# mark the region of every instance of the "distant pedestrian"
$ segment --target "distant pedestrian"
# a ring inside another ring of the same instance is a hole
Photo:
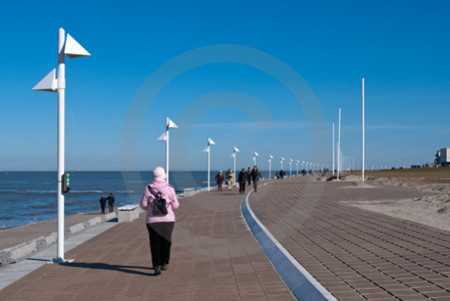
[[[230,168],[227,172],[226,176],[227,178],[228,190],[231,190],[234,183],[235,176],[231,169]]]
[[[279,173],[281,179],[283,179],[286,174],[282,168]]]
[[[276,179],[280,179],[280,176],[278,172],[277,171],[275,175]]]
[[[259,170],[258,169],[256,165],[255,165],[251,173],[252,181],[253,181],[254,191],[257,192],[258,183],[259,181],[262,177]]]
[[[243,167],[242,169],[238,176],[239,189],[239,193],[241,194],[245,194],[245,187],[247,180],[247,173]]]
[[[115,199],[112,194],[113,193],[110,193],[107,199],[108,201],[109,213],[113,212]]]
[[[103,194],[99,201],[101,206],[101,213],[104,214],[105,214],[105,213],[106,202],[107,200],[104,194]]]
[[[215,177],[216,182],[218,186],[218,191],[222,191],[222,187],[224,180],[224,176],[221,170],[220,170],[218,174]]]
[[[166,177],[166,173],[162,167],[156,167],[153,172],[153,182],[146,186],[144,194],[140,203],[141,208],[147,211],[146,220],[147,229],[149,234],[150,247],[153,267],[155,275],[160,275],[162,270],[167,270],[170,258],[170,252],[172,240],[172,234],[175,222],[175,216],[174,211],[180,206],[173,186],[169,184],[165,181]],[[163,216],[155,216],[153,213],[153,202],[158,196],[166,201],[167,214]]]
[[[247,172],[247,180],[249,187],[251,184],[251,179],[252,181],[251,175],[252,169],[251,171],[250,167],[248,167]]]

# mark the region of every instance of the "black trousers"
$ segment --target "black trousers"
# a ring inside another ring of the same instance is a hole
[[[245,190],[246,182],[244,181],[245,182],[240,182],[239,185],[239,193],[241,194],[245,194]]]
[[[257,192],[258,182],[260,181],[253,181],[254,191]]]
[[[169,264],[170,256],[171,242],[171,238],[174,227],[174,222],[162,222],[160,223],[155,223],[147,224],[148,233],[149,233],[150,246],[153,268],[160,266],[164,264]]]

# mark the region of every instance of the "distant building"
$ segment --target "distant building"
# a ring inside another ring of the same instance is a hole
[[[450,166],[450,148],[440,148],[442,149],[438,150],[435,156],[435,163],[436,165],[445,166]]]

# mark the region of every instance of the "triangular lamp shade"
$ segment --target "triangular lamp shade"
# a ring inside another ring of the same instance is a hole
[[[208,138],[208,145],[215,145],[215,142],[210,138]]]
[[[32,90],[43,91],[55,92],[57,88],[56,71],[55,67],[51,72],[42,79]]]
[[[161,141],[167,141],[167,138],[166,133],[164,133],[156,140]]]
[[[236,147],[234,147],[234,152],[239,152],[239,149]]]
[[[173,128],[178,128],[178,127],[173,121],[169,119],[168,122],[168,124],[166,125],[168,129]]]
[[[67,35],[65,45],[64,53],[70,58],[75,58],[87,56],[90,56],[90,53],[89,53],[74,39],[68,34]]]

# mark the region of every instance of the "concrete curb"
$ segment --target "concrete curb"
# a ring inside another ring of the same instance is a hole
[[[275,238],[259,220],[255,215],[251,209],[248,202],[249,197],[252,191],[251,190],[241,202],[241,212],[255,238],[283,280],[298,300],[338,300],[325,288],[308,272],[292,256]]]
[[[38,238],[6,249],[0,250],[0,261],[2,265],[6,265],[14,262],[20,259],[27,257],[36,252],[49,246],[53,244],[57,241],[57,232],[54,232],[47,235]],[[65,230],[65,237],[68,237],[93,226],[109,221],[115,218],[117,218],[117,214],[114,212],[99,216],[91,219],[85,222],[73,225]]]

